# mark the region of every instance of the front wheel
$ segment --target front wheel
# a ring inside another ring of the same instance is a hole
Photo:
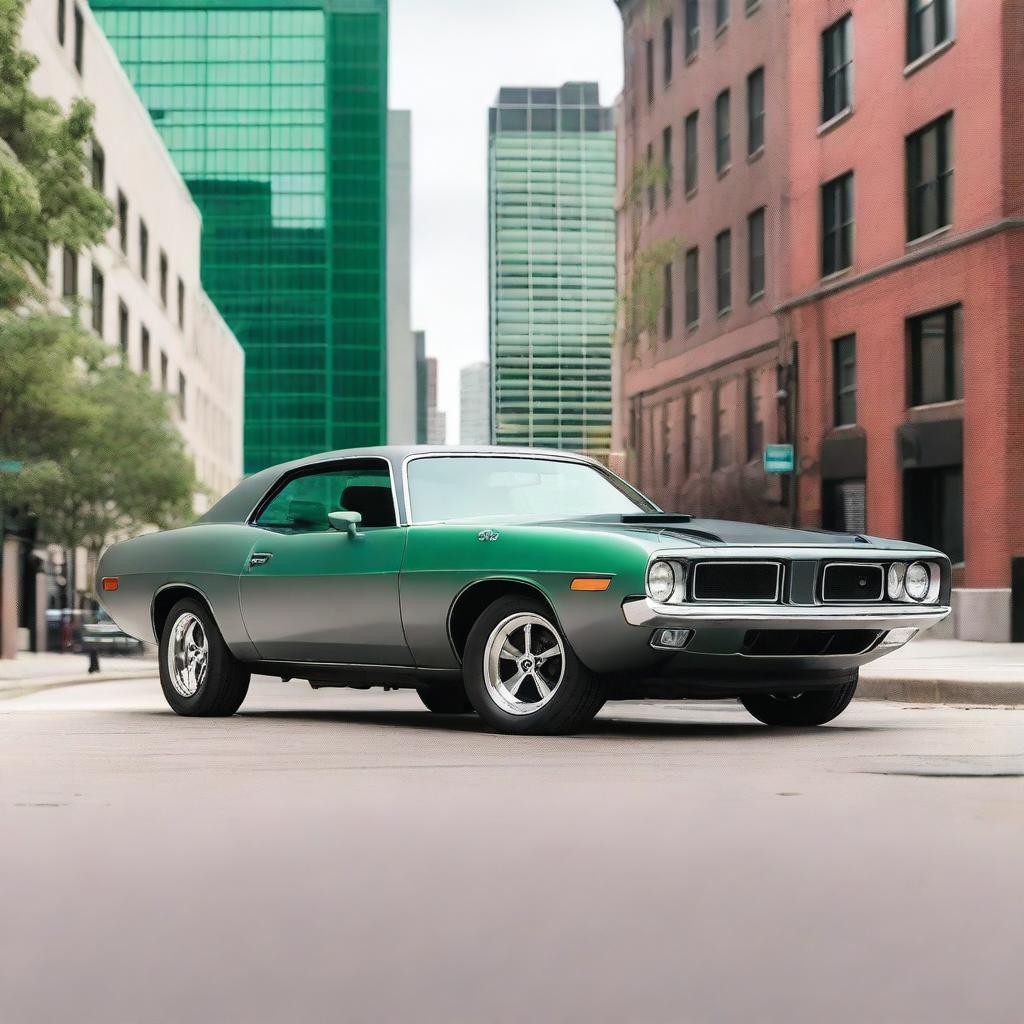
[[[794,694],[760,694],[741,697],[741,703],[750,714],[764,724],[772,726],[810,727],[824,724],[834,719],[845,710],[853,698],[858,685],[858,673],[854,672],[848,681],[831,689],[810,691]]]
[[[605,688],[578,659],[550,611],[541,601],[522,596],[508,596],[497,600],[484,611],[471,630],[464,653],[463,670],[466,693],[482,719],[495,731],[518,734],[566,734],[578,731],[591,721],[605,702]]]

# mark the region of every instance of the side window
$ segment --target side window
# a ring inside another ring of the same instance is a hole
[[[307,533],[326,532],[331,528],[327,517],[330,512],[344,510],[358,512],[362,517],[361,528],[369,529],[396,526],[395,509],[389,469],[380,459],[365,459],[330,465],[329,469],[310,472],[294,477],[276,492],[260,513],[253,525],[285,533]]]

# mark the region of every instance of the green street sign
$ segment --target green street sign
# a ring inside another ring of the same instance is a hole
[[[23,463],[18,461],[0,459],[0,473],[7,473],[16,474],[20,473],[23,468]]]
[[[766,446],[764,450],[764,469],[766,473],[792,473],[795,468],[794,447],[789,444],[775,444]]]

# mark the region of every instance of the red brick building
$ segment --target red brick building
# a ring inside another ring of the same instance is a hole
[[[770,521],[791,514],[802,524],[901,537],[938,545],[956,561],[954,633],[962,638],[1010,639],[1011,561],[1024,553],[1024,6],[1019,0],[807,0],[785,4],[770,0],[678,0],[661,4],[622,0],[627,56],[621,139],[623,181],[667,124],[683,120],[694,107],[711,120],[722,88],[744,98],[747,75],[764,63],[764,154],[742,167],[750,105],[732,104],[733,166],[717,175],[712,129],[702,133],[697,194],[648,216],[641,232],[651,239],[674,232],[703,251],[724,227],[732,227],[733,308],[675,337],[646,338],[620,351],[619,435],[631,477],[666,505],[703,513],[751,511],[745,499],[756,488],[755,517]],[[656,66],[654,102],[647,104],[646,56],[664,54],[664,18],[685,27],[696,15],[701,27],[696,56],[673,54],[680,79],[666,88]],[[764,482],[755,464],[757,442],[789,439],[794,432],[800,471],[793,499]],[[765,296],[751,301],[737,288],[752,257],[743,238],[747,216],[759,204],[765,206]],[[700,442],[724,432],[748,442],[731,445],[729,465],[709,459]],[[682,433],[674,433],[672,403],[681,397],[697,417]],[[684,285],[685,269],[673,265],[670,314]],[[620,272],[627,283],[636,250],[623,245]],[[751,367],[762,384],[752,404],[745,384]],[[750,408],[760,412],[762,427],[749,432]],[[713,260],[702,257],[700,271],[714,274]],[[715,33],[723,9],[729,26]]]

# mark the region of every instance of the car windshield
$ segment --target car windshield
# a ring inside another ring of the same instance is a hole
[[[566,516],[648,512],[657,511],[653,505],[621,480],[591,465],[553,459],[493,456],[446,456],[413,459],[408,466],[408,482],[413,523],[420,523],[513,515]]]

